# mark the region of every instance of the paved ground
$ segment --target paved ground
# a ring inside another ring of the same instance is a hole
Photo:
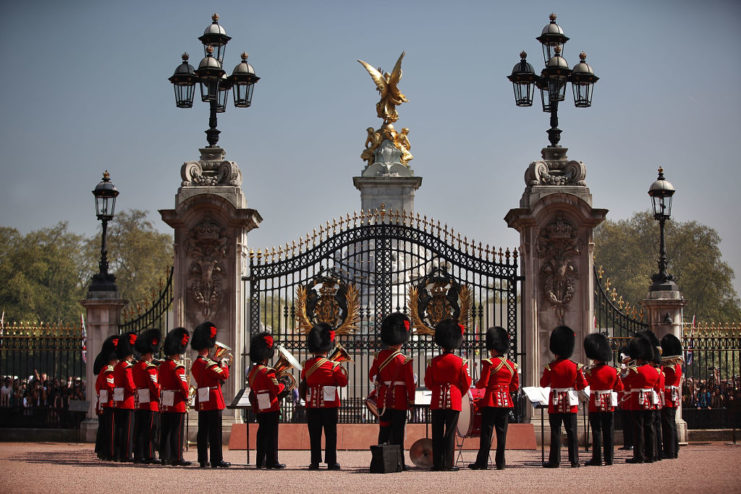
[[[471,471],[465,468],[458,472],[431,472],[414,468],[407,472],[383,475],[368,473],[370,452],[339,452],[339,458],[343,471],[307,471],[308,455],[307,451],[282,451],[279,459],[289,466],[285,471],[258,471],[252,466],[244,466],[246,455],[244,451],[225,451],[225,459],[235,464],[230,470],[204,470],[194,467],[143,466],[98,461],[93,452],[93,445],[82,443],[0,443],[0,493],[96,493],[111,492],[162,493],[211,492],[225,494],[235,492],[288,494],[310,492],[317,494],[328,492],[337,493],[390,492],[394,490],[416,494],[430,492],[479,492],[483,490],[512,493],[586,493],[673,492],[726,493],[741,492],[741,447],[718,443],[690,444],[680,450],[680,459],[642,465],[623,464],[627,452],[617,451],[616,464],[610,467],[595,467],[544,469],[540,467],[540,451],[508,451],[508,470]],[[466,463],[474,459],[475,452],[465,452],[464,459]],[[195,461],[195,451],[193,447],[186,454],[186,459]],[[582,452],[582,460],[588,457]]]

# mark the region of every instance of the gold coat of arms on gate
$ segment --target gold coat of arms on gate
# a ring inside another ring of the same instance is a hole
[[[441,321],[445,319],[453,319],[464,325],[468,323],[468,315],[470,308],[470,292],[467,286],[459,283],[442,268],[435,268],[415,285],[409,288],[409,306],[412,323],[417,333],[431,335],[435,332],[434,327]]]
[[[359,316],[358,291],[352,283],[346,283],[340,279],[329,276],[318,276],[305,285],[300,285],[297,289],[297,319],[299,327],[304,333],[308,333],[315,324],[322,323],[328,323],[339,335],[352,333],[357,327]]]

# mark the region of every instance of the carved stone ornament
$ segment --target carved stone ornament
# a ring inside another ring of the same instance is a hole
[[[470,293],[468,287],[460,284],[449,274],[441,268],[434,268],[415,285],[410,287],[408,303],[412,322],[415,331],[420,334],[431,335],[435,332],[434,327],[441,321],[445,319],[454,319],[465,325],[467,323],[470,306]]]
[[[187,243],[187,255],[190,262],[188,273],[188,296],[198,307],[203,318],[209,317],[220,304],[223,294],[222,282],[225,270],[224,262],[227,254],[227,238],[224,234],[224,230],[215,220],[205,219],[190,231]]]
[[[527,186],[540,185],[569,185],[586,186],[586,167],[582,161],[567,160],[566,155],[567,148],[553,148],[549,147],[542,150],[542,154],[543,160],[535,161],[531,163],[525,173],[525,182]]]
[[[566,310],[575,293],[575,282],[577,278],[577,268],[571,259],[580,253],[577,238],[577,229],[559,213],[554,220],[541,229],[538,239],[537,252],[541,260],[540,278],[544,299],[550,303],[557,315],[559,322],[563,324]]]
[[[181,184],[183,187],[194,186],[211,186],[218,185],[241,186],[242,182],[242,178],[241,171],[235,162],[224,160],[225,153],[222,148],[205,148],[201,149],[201,160],[186,162],[181,166],[181,176],[182,180]]]
[[[330,276],[317,276],[307,284],[297,287],[297,319],[300,329],[307,334],[315,324],[326,323],[339,335],[352,333],[357,327],[359,316],[358,291],[352,283],[348,284],[341,280]]]

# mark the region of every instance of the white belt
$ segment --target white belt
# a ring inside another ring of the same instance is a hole
[[[551,390],[552,392],[563,393],[571,391],[574,391],[574,388],[572,387],[568,388],[551,388]]]
[[[679,388],[679,386],[665,386],[665,389],[672,390],[676,390],[674,389],[678,390]]]
[[[634,389],[630,391],[633,393],[642,393],[640,392],[646,393],[654,391],[654,389],[652,388],[646,388],[642,389]]]
[[[383,384],[388,387],[393,386],[403,386],[407,384],[403,381],[392,381],[394,382],[388,381],[384,381]]]
[[[594,394],[599,395],[603,395],[612,393],[612,390],[592,390],[591,393]]]

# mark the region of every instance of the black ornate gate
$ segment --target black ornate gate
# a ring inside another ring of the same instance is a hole
[[[472,241],[426,217],[383,210],[351,214],[323,226],[290,245],[250,253],[250,272],[243,279],[247,285],[247,334],[251,335],[263,331],[271,331],[276,341],[302,362],[308,358],[305,342],[305,331],[318,320],[334,322],[340,344],[346,348],[354,362],[348,363],[349,381],[340,412],[340,422],[359,423],[374,421],[362,404],[369,391],[368,373],[375,352],[382,349],[378,327],[385,316],[396,310],[412,316],[414,333],[402,351],[413,357],[418,386],[422,386],[427,361],[438,353],[431,336],[422,334],[446,314],[457,317],[467,329],[460,355],[468,359],[471,376],[477,379],[479,361],[486,356],[484,334],[488,327],[498,325],[507,329],[513,341],[510,357],[523,368],[524,348],[519,322],[521,278],[519,274],[517,252],[497,250]],[[292,404],[284,405],[284,421],[302,421]],[[249,335],[243,352],[248,354]],[[415,304],[408,304],[411,292]]]

